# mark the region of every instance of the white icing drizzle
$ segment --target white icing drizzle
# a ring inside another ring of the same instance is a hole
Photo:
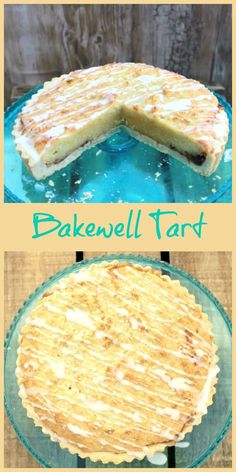
[[[200,395],[197,407],[197,412],[202,414],[206,414],[207,412],[207,408],[206,406],[212,384],[213,379],[216,378],[216,377],[220,370],[218,366],[213,366],[209,371],[207,379],[204,385]]]
[[[123,451],[137,458],[143,447],[140,442],[143,434],[153,443],[160,441],[175,441],[184,437],[182,430],[186,421],[193,421],[196,413],[205,413],[212,383],[219,369],[210,366],[213,358],[212,341],[206,319],[202,318],[192,296],[176,282],[169,282],[168,278],[160,278],[154,273],[140,271],[129,265],[110,268],[109,266],[94,265],[58,282],[34,309],[22,333],[17,375],[20,380],[20,395],[30,404],[42,425],[47,420],[55,437],[63,438],[63,430],[58,430],[57,415],[64,418],[64,425],[72,435],[68,441],[72,444],[79,444],[86,450],[89,446],[90,438],[96,438],[99,450]],[[129,441],[119,434],[120,428],[133,429]],[[77,378],[81,378],[83,383],[77,382]],[[116,362],[111,365],[111,357]]]
[[[67,310],[67,312],[65,314],[67,320],[71,322],[71,321],[79,324],[93,330],[95,327],[93,322],[89,314],[77,308],[74,310]]]
[[[29,136],[22,134],[15,139],[16,144],[25,150],[25,151],[29,157],[29,164],[32,166],[36,163],[40,161],[41,158],[39,153],[36,150],[31,139],[30,140]]]
[[[139,81],[145,84],[150,84],[150,83],[155,81],[156,80],[155,76],[146,75],[142,75],[138,77],[138,81]]]
[[[156,452],[153,456],[147,456],[148,459],[151,464],[162,466],[162,465],[166,464],[167,460],[167,458],[166,454],[160,452]]]
[[[50,367],[55,375],[58,379],[62,379],[64,377],[65,373],[65,365],[63,363],[55,361],[54,359],[48,358],[48,362],[50,366]]]
[[[172,419],[174,420],[178,420],[180,415],[180,412],[177,410],[173,408],[166,407],[164,408],[157,408],[157,413],[160,413],[161,415],[165,414],[164,415],[168,416]]]
[[[177,442],[175,446],[175,447],[180,448],[185,448],[189,447],[190,443],[186,441],[181,441],[183,442]]]
[[[191,100],[187,99],[179,99],[163,105],[163,109],[165,113],[169,114],[169,112],[176,111],[190,110],[192,104]]]
[[[111,106],[117,118],[117,123],[125,119],[125,109],[133,110],[133,106],[138,106],[139,110],[162,119],[168,119],[169,123],[181,133],[187,134],[199,144],[210,155],[221,151],[222,141],[228,132],[225,114],[219,111],[217,98],[200,83],[171,72],[142,64],[123,63],[125,64],[111,64],[99,67],[75,71],[51,81],[28,101],[21,113],[22,128],[19,132],[15,142],[29,155],[30,165],[35,168],[44,154],[56,140],[66,137],[79,130],[90,122],[104,115],[105,119]]]

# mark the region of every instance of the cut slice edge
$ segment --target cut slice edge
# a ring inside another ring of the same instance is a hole
[[[88,139],[86,143],[78,148],[77,148],[66,157],[59,162],[48,165],[42,160],[37,152],[34,150],[33,145],[29,140],[21,141],[22,136],[18,130],[16,125],[14,132],[14,135],[16,139],[16,147],[22,158],[28,170],[31,174],[37,180],[42,180],[52,175],[56,172],[66,167],[71,163],[81,156],[84,152],[91,149],[104,141],[111,136],[111,134],[119,127],[112,128],[108,131],[100,136],[92,140]],[[32,152],[35,152],[35,158],[32,159]]]
[[[218,115],[218,121],[217,126],[222,128],[217,140],[215,140],[213,152],[209,155],[202,150],[199,144],[189,138],[189,142],[193,146],[199,149],[199,155],[185,155],[177,149],[173,149],[167,145],[159,143],[152,137],[146,135],[131,123],[124,119],[122,115],[121,119],[118,112],[110,127],[105,122],[100,125],[103,130],[102,134],[98,133],[91,137],[91,132],[84,136],[84,145],[75,148],[65,157],[58,162],[51,160],[51,162],[46,162],[35,149],[34,144],[27,136],[22,134],[20,118],[16,122],[13,131],[13,135],[15,138],[16,147],[20,154],[29,172],[34,176],[36,180],[43,180],[57,171],[62,169],[75,160],[86,150],[90,149],[105,140],[120,126],[125,125],[129,133],[138,140],[153,147],[163,153],[167,154],[190,167],[199,174],[205,176],[210,176],[216,169],[221,159],[226,143],[229,130],[227,116],[224,110],[220,107]],[[79,131],[74,133],[75,142]],[[188,136],[184,136],[185,140],[188,140]],[[61,146],[59,141],[56,146]],[[63,138],[61,144],[63,147]],[[70,138],[67,136],[67,140]]]

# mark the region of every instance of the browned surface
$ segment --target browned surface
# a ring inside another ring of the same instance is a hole
[[[12,252],[5,255],[5,330],[7,330],[11,322],[13,317],[22,303],[35,288],[51,275],[57,271],[75,262],[75,254],[72,252],[58,253],[59,252],[36,253]],[[198,279],[209,288],[224,307],[230,316],[231,313],[231,254],[228,252],[211,253],[211,252],[182,253],[172,252],[170,255],[170,262],[182,268]],[[29,467],[36,468],[38,465],[27,452],[17,438],[7,418],[5,424],[5,467]],[[209,460],[204,465],[204,467],[231,467],[231,434],[229,433],[226,438]],[[84,258],[92,257],[103,253],[85,252]],[[149,256],[159,258],[161,253],[141,253]]]
[[[5,10],[5,93],[6,105],[8,104],[12,87],[28,84],[34,86],[60,74],[73,70],[113,62],[124,61],[144,62],[168,69],[207,83],[220,83],[225,87],[227,99],[231,98],[231,5],[187,5],[175,4],[173,5],[6,5]]]
[[[56,272],[75,262],[75,254],[71,252],[57,253],[59,252],[42,253],[36,252],[32,253],[18,252],[5,253],[5,266],[4,270],[5,278],[5,307],[4,326],[5,332],[8,330],[13,318],[24,301],[39,285]],[[5,458],[5,466],[18,468],[23,467],[40,467],[37,463],[21,444],[9,422],[7,416],[5,416],[4,454]]]
[[[232,281],[231,277],[232,263],[231,253],[227,252],[192,252],[188,253],[182,252],[171,253],[170,262],[188,272],[210,289],[222,305],[230,317],[232,313],[232,289],[231,285]],[[231,446],[232,436],[231,431],[208,461],[204,463],[204,467],[214,468],[227,467],[232,467],[232,451]]]

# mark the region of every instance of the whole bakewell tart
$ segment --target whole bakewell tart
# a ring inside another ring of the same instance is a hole
[[[187,164],[198,173],[207,176],[213,173],[217,167],[223,154],[229,131],[227,115],[214,95],[200,82],[186,78],[178,74],[144,64],[126,63],[117,63],[82,70],[78,70],[45,83],[43,88],[33,95],[23,108],[16,121],[13,132],[16,146],[29,170],[36,179],[43,179],[76,159],[85,150],[107,138],[116,127],[122,124],[128,126],[130,133],[147,143]]]
[[[134,458],[141,459],[174,444],[191,431],[194,425],[198,425],[212,403],[219,370],[211,323],[194,298],[178,280],[173,280],[159,271],[147,266],[114,260],[110,262],[94,263],[60,279],[56,284],[51,286],[35,304],[20,334],[16,373],[19,386],[19,395],[30,419],[63,448],[95,461],[119,463],[123,461],[131,462]]]

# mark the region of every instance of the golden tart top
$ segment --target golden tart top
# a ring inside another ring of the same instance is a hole
[[[16,372],[20,389],[20,396],[30,418],[63,447],[83,457],[89,457],[93,460],[111,461],[118,463],[144,457],[173,444],[184,437],[185,433],[192,430],[193,425],[198,424],[212,402],[218,369],[213,336],[209,320],[188,290],[175,280],[150,267],[124,262],[113,261],[91,265],[63,278],[46,292],[37,303],[21,331]]]
[[[122,120],[123,110],[127,108],[162,120],[167,125],[186,135],[198,143],[206,154],[212,154],[217,152],[215,142],[219,141],[222,148],[221,137],[225,136],[224,143],[227,139],[228,129],[228,121],[226,115],[220,107],[217,98],[201,83],[172,72],[145,64],[125,63],[114,63],[82,70],[77,70],[45,83],[44,87],[27,102],[20,115],[21,129],[16,135],[27,136],[34,146],[40,156],[54,140],[68,136],[76,130],[80,130],[90,121],[102,116],[105,110],[110,107],[116,108]]]

